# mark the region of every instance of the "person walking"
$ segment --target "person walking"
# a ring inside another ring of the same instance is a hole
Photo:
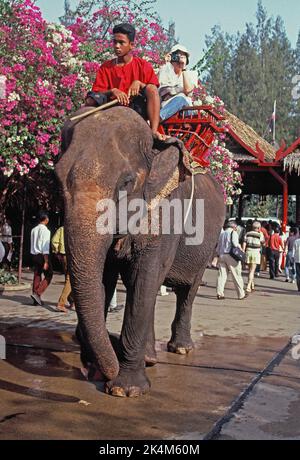
[[[298,291],[300,292],[300,237],[298,234],[298,238],[295,242],[293,247],[292,256],[292,261],[295,263],[296,267],[296,278]]]
[[[217,297],[219,301],[225,299],[224,291],[229,272],[232,274],[234,284],[239,300],[244,300],[247,296],[244,289],[244,284],[242,276],[242,267],[241,262],[235,260],[230,254],[232,247],[239,247],[239,237],[237,231],[237,225],[235,221],[231,221],[227,223],[226,222],[225,231],[220,234],[217,250],[217,254],[219,258],[219,271],[217,283]]]
[[[65,277],[65,283],[58,302],[57,307],[57,311],[64,313],[68,313],[66,306],[69,300],[69,307],[71,310],[75,310],[75,305],[71,294],[72,290],[70,280],[70,276],[68,271],[66,253],[65,249],[64,234],[64,228],[62,225],[56,232],[53,237],[51,241],[52,251],[56,256],[62,266]]]
[[[280,236],[280,228],[276,227],[273,234],[270,236],[269,243],[269,259],[270,275],[270,279],[274,280],[274,279],[279,277],[279,270],[280,252],[284,250],[284,246],[282,240]]]
[[[115,290],[109,306],[108,311],[108,312],[113,313],[118,312],[124,309],[124,304],[118,304],[117,301],[117,287]]]
[[[255,289],[255,285],[254,281],[255,273],[257,266],[260,266],[261,260],[261,249],[265,242],[263,234],[261,231],[261,224],[257,221],[255,221],[252,226],[252,230],[245,235],[243,246],[243,249],[246,253],[246,263],[249,269],[249,273],[248,284],[246,290],[247,293],[251,293]]]
[[[47,226],[49,222],[49,217],[45,212],[41,212],[39,216],[39,224],[31,230],[31,254],[34,268],[33,291],[31,297],[34,301],[34,305],[43,305],[41,297],[42,295],[50,284],[53,276],[53,271],[49,255],[50,251],[50,232]]]
[[[11,261],[13,253],[13,248],[12,229],[10,220],[5,216],[4,217],[3,222],[0,233],[1,233],[1,241],[5,250],[5,254],[2,263],[3,268],[7,269],[9,272],[11,269]]]
[[[285,268],[286,282],[290,282],[294,284],[296,281],[296,269],[295,264],[293,260],[293,249],[295,242],[299,237],[297,228],[293,227],[290,231],[289,236],[286,241],[285,244],[286,260],[285,264]]]
[[[3,245],[1,239],[0,242],[0,264],[5,256],[5,249]]]
[[[267,267],[268,257],[267,249],[269,245],[269,241],[270,235],[267,229],[268,225],[269,224],[265,221],[264,220],[261,224],[261,233],[262,233],[264,237],[265,243],[264,247],[262,249],[261,262],[260,271],[267,271]]]

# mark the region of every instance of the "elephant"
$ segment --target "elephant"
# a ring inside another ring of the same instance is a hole
[[[130,108],[115,107],[75,122],[66,121],[62,134],[62,154],[56,166],[56,173],[64,194],[66,248],[72,287],[78,319],[77,334],[81,349],[81,360],[85,366],[93,366],[104,376],[106,393],[120,397],[135,397],[148,393],[150,386],[145,364],[154,365],[157,360],[155,350],[154,313],[157,293],[162,284],[173,288],[177,298],[176,313],[171,328],[171,337],[167,347],[169,352],[187,354],[193,349],[191,334],[192,305],[208,262],[214,251],[225,217],[224,197],[220,187],[210,173],[193,176],[187,169],[180,167],[178,183],[167,192],[167,200],[192,200],[191,212],[195,220],[196,200],[202,200],[204,212],[203,227],[203,241],[196,245],[187,245],[185,232],[178,234],[174,232],[175,221],[173,217],[170,234],[164,233],[160,229],[154,234],[132,234],[121,229],[118,219],[113,234],[99,234],[96,223],[99,218],[99,202],[109,199],[120,208],[120,192],[126,193],[128,200],[142,199],[149,204],[174,179],[174,171],[183,163],[180,142],[155,143],[150,127],[141,117]],[[108,308],[120,274],[126,289],[126,303],[121,335],[115,348],[105,327]],[[85,113],[86,108],[82,108],[78,113]]]

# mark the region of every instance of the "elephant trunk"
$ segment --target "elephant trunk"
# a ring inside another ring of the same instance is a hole
[[[106,327],[105,318],[105,290],[102,282],[104,266],[107,252],[112,242],[112,235],[101,236],[97,233],[96,226],[92,224],[85,213],[81,214],[73,210],[67,214],[65,224],[68,263],[72,287],[80,329],[83,341],[87,348],[92,351],[94,361],[104,375],[108,380],[112,380],[118,375],[119,369],[119,364],[111,344]]]

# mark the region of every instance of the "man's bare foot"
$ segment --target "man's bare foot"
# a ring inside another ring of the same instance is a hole
[[[154,132],[153,133],[153,137],[158,140],[161,141],[167,141],[165,140],[170,139],[171,136],[170,136],[163,134],[159,133],[161,132],[156,131]]]
[[[59,303],[56,308],[56,311],[67,314],[68,313],[68,309],[63,305],[59,305]]]

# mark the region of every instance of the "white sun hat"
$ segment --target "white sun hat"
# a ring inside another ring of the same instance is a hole
[[[190,53],[187,49],[187,48],[182,45],[178,44],[177,44],[173,46],[170,52],[172,54],[178,51],[180,51],[186,54],[189,59],[190,57]]]

